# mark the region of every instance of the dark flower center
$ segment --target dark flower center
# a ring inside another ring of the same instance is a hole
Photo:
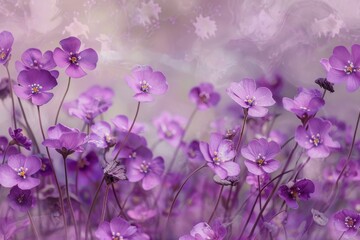
[[[348,60],[348,65],[344,66],[344,72],[349,75],[350,74],[351,74],[357,71],[356,66],[355,68],[353,62],[349,61]]]
[[[17,197],[17,201],[20,205],[21,204],[24,202],[25,196],[26,195],[22,194]]]
[[[38,68],[42,68],[42,65],[40,64],[39,63],[37,60],[33,60],[33,63],[30,64],[31,67]]]
[[[356,219],[351,218],[353,217],[347,216],[345,219],[345,223],[346,227],[351,228],[355,228],[356,223]]]
[[[145,93],[148,93],[150,90],[151,86],[146,80],[142,80],[141,82],[140,80],[140,90]]]
[[[29,85],[29,86],[31,90],[31,93],[33,94],[37,94],[40,93],[40,92],[42,88],[42,86],[38,84],[33,84]]]
[[[256,104],[255,101],[255,97],[246,96],[246,99],[244,100],[245,104],[246,104],[250,107],[254,106]]]
[[[81,58],[77,53],[74,53],[70,52],[69,61],[71,64],[79,65],[79,62]]]
[[[129,158],[135,159],[137,157],[137,153],[138,152],[134,151],[130,154],[129,153]]]
[[[204,103],[207,103],[209,101],[210,95],[209,94],[205,92],[201,92],[199,95],[200,101]]]
[[[256,164],[257,162],[258,166],[262,166],[266,164],[265,157],[261,155],[263,154],[258,154],[258,156],[256,160]]]
[[[189,149],[188,154],[190,158],[195,158],[196,156],[196,154],[194,150],[193,149]]]
[[[79,169],[83,169],[87,168],[90,164],[89,163],[86,159],[83,158],[78,161],[78,165]]]
[[[6,53],[4,52],[2,52],[0,53],[0,57],[3,61],[5,59],[6,55]]]
[[[290,194],[292,198],[296,200],[301,194],[300,192],[300,188],[296,187],[295,188],[294,186],[289,189],[289,194]]]
[[[145,173],[147,173],[149,170],[149,164],[145,161],[143,161],[140,166],[140,172]]]
[[[47,167],[47,165],[43,163],[41,166],[41,170],[44,171],[46,171]]]
[[[21,178],[26,179],[26,173],[28,170],[28,168],[20,167],[21,168],[17,169],[18,173],[18,176],[23,177]]]
[[[316,135],[312,135],[309,141],[316,147],[320,145],[322,141],[321,140],[320,134],[318,132]]]

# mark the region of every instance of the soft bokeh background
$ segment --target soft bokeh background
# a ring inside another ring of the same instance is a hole
[[[354,43],[360,43],[360,1],[354,0],[345,2],[336,0],[317,1],[281,0],[245,1],[233,0],[184,0],[178,1],[156,0],[61,0],[32,1],[22,0],[0,0],[0,30],[10,30],[16,39],[13,48],[13,61],[19,59],[22,52],[30,47],[37,47],[44,51],[57,47],[60,40],[71,35],[81,39],[84,47],[93,47],[99,54],[100,58],[97,69],[89,73],[84,79],[74,79],[67,100],[74,99],[94,83],[113,87],[116,93],[114,105],[105,116],[107,120],[120,113],[133,116],[136,104],[131,98],[132,92],[125,83],[124,77],[135,65],[146,64],[164,72],[169,82],[169,92],[152,103],[144,105],[141,110],[140,120],[151,125],[151,119],[163,109],[188,117],[193,107],[187,98],[189,88],[202,81],[212,82],[223,95],[221,107],[230,101],[224,92],[229,83],[246,77],[257,78],[265,76],[270,79],[277,74],[283,77],[286,84],[283,95],[293,97],[298,86],[315,87],[313,79],[324,76],[325,72],[319,62],[320,58],[329,57],[334,46],[341,45],[350,46]],[[360,104],[360,91],[350,94],[346,93],[345,86],[336,86],[336,93],[326,96],[327,104],[323,113],[338,116],[342,119],[354,119]],[[45,121],[46,126],[52,123],[54,114],[65,88],[67,77],[61,72],[55,98],[44,109],[47,113]],[[219,110],[209,110],[196,119],[190,129],[195,136],[205,129]],[[36,109],[27,105],[27,111],[33,124],[37,126]],[[67,118],[62,111],[61,121],[73,126],[81,126],[80,121]],[[0,114],[0,126],[7,128],[10,118],[10,114]],[[14,79],[17,74],[11,63],[11,74]],[[5,76],[5,69],[1,68],[0,74]],[[11,102],[4,102],[8,109]],[[1,112],[7,112],[1,105]],[[275,124],[283,124],[279,121]]]

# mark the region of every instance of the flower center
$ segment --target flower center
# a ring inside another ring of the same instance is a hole
[[[321,138],[319,133],[315,134],[317,135],[312,135],[309,141],[315,146],[316,146],[316,147],[320,145],[321,141]]]
[[[36,60],[33,60],[33,63],[30,64],[31,67],[38,68],[42,68],[42,64],[38,64],[40,63]]]
[[[354,66],[353,62],[349,61],[348,60],[348,65],[344,66],[344,72],[349,75],[350,74],[351,74],[357,71],[357,70]]]
[[[112,232],[112,240],[124,240],[123,236],[120,236],[122,235],[118,232],[114,233],[116,232]]]
[[[265,157],[261,155],[263,154],[258,154],[258,156],[256,160],[256,164],[257,162],[258,166],[262,166],[266,164]]]
[[[137,153],[138,152],[134,151],[130,154],[129,153],[129,158],[135,159],[137,155]]]
[[[78,165],[79,169],[83,169],[87,167],[88,165],[89,167],[89,162],[85,159],[83,158],[78,161]]]
[[[246,104],[250,107],[254,106],[256,104],[255,101],[256,98],[254,97],[246,96],[246,99],[244,100],[245,104]]]
[[[42,171],[46,171],[47,169],[47,165],[43,163],[42,162],[41,169]]]
[[[152,88],[151,86],[147,81],[143,80],[141,81],[140,82],[140,90],[145,93],[148,93],[150,89],[151,88]]]
[[[18,173],[18,176],[23,177],[21,178],[26,179],[26,173],[28,170],[28,168],[20,167],[21,168],[17,169]]]
[[[213,160],[214,164],[219,165],[221,164],[222,160],[218,155],[218,152],[216,151],[214,151],[213,156]]]
[[[293,199],[297,199],[301,194],[300,192],[300,188],[296,187],[291,187],[289,191],[289,192]]]
[[[206,103],[207,103],[210,97],[208,93],[204,92],[201,92],[199,95],[199,97],[201,101],[201,102]]]
[[[356,219],[351,218],[353,217],[347,216],[345,219],[345,223],[346,227],[351,228],[355,228],[356,223]]]
[[[69,61],[71,64],[79,65],[79,62],[81,58],[77,53],[74,53],[70,52]]]
[[[17,201],[19,204],[23,203],[24,199],[25,199],[25,195],[23,194],[22,194],[17,197]]]
[[[4,52],[2,52],[0,53],[0,57],[3,61],[5,59],[6,55],[6,53]]]
[[[37,94],[41,91],[42,87],[41,85],[37,84],[33,84],[29,85],[29,86],[31,90],[32,95],[33,94]]]
[[[140,172],[145,173],[147,173],[149,170],[149,166],[147,162],[145,161],[143,161],[140,166]]]

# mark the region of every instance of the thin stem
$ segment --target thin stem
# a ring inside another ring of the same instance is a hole
[[[262,208],[261,197],[261,188],[260,190],[261,186],[260,181],[260,176],[257,176],[258,184],[259,196],[258,200],[259,198],[259,210],[263,209]],[[261,214],[261,218],[264,219],[262,215]]]
[[[140,102],[138,102],[136,112],[132,123],[128,131],[126,136],[125,136],[124,140],[121,144],[118,151],[113,160],[114,161],[115,161],[123,148],[124,148],[128,138],[133,128],[137,118],[139,112],[140,106]]]
[[[244,110],[244,118],[242,128],[240,134],[240,135],[236,148],[236,155],[234,159],[232,160],[235,161],[235,159],[238,154],[238,153],[241,143],[243,137],[244,129],[245,131],[245,126],[247,121],[248,115],[248,110],[246,110],[248,109]]]
[[[69,77],[66,90],[61,101],[58,109],[57,112],[55,120],[55,124],[54,124],[55,126],[58,122],[58,119],[60,112],[62,106],[67,94],[69,90],[71,81],[71,77]]]
[[[67,238],[67,223],[65,214],[65,210],[63,200],[63,196],[59,182],[56,174],[52,159],[50,155],[50,151],[49,151],[48,147],[45,147],[50,164],[52,171],[59,195],[60,205],[62,213],[64,225],[65,235],[66,240]],[[45,135],[43,126],[42,121],[41,115],[40,108],[41,107],[37,106],[38,117],[41,133],[44,141],[45,139]]]
[[[76,238],[79,239],[79,233],[76,219],[75,218],[74,210],[71,202],[71,198],[69,190],[68,176],[67,169],[66,160],[66,156],[63,156],[64,169],[65,173],[65,181],[66,185],[65,185],[67,197],[67,201],[70,208],[70,211],[72,219],[74,224],[75,230]]]
[[[8,67],[8,62],[4,65],[7,72],[8,78],[9,79],[10,93],[12,105],[13,120],[14,124],[14,128],[17,129],[16,115],[15,108],[15,103],[14,99],[13,88],[12,81],[10,77],[10,73]],[[10,62],[10,59],[9,60]]]
[[[307,164],[310,160],[312,158],[308,157],[306,161],[304,161],[306,162],[302,164],[296,174],[294,178],[295,180],[296,183],[296,180],[302,170]]]
[[[37,228],[36,228],[31,215],[29,211],[27,211],[27,214],[29,219],[35,235],[35,238],[38,240],[40,239],[39,234],[37,230]]]
[[[128,219],[128,218],[124,211],[122,206],[121,205],[120,201],[116,193],[114,184],[112,183],[111,185],[113,193],[114,196],[117,204],[120,210],[120,214],[119,212],[118,216],[122,215],[127,221]]]
[[[190,173],[180,187],[175,196],[171,204],[171,206],[167,217],[165,227],[166,225],[165,230],[168,224],[168,221],[171,215],[173,208],[178,197],[181,191],[189,179],[196,173],[207,166],[205,165],[207,164],[203,165],[194,170],[192,173]]]
[[[101,223],[105,220],[106,210],[107,206],[108,196],[110,185],[106,185],[105,193],[103,202],[101,215],[100,222]]]
[[[293,137],[289,138],[281,147],[281,149],[282,149],[295,138]]]
[[[2,164],[6,163],[5,162],[6,155],[8,150],[10,146],[9,144],[8,144],[3,153],[3,155]]]
[[[222,185],[219,193],[218,198],[216,202],[216,204],[207,222],[209,225],[216,211],[218,206],[221,199],[222,193],[224,188],[224,184],[223,187]]]
[[[105,180],[105,176],[103,176],[103,177],[100,184],[97,189],[94,197],[91,204],[87,219],[85,231],[85,240],[89,239],[88,238],[88,232],[90,221],[91,213],[92,213],[94,206],[95,208],[95,203],[102,186]]]
[[[345,233],[346,232],[343,232],[338,239],[339,240],[341,240]]]
[[[229,190],[229,193],[227,197],[227,199],[225,205],[224,219],[226,220],[228,216],[228,212],[229,206],[230,201],[233,187],[233,186],[232,184]]]

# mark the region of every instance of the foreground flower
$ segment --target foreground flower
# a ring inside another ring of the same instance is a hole
[[[144,190],[149,190],[155,187],[160,184],[162,175],[164,171],[165,166],[164,165],[164,159],[161,157],[157,157],[153,159],[145,159],[137,158],[134,160],[129,161],[127,168],[127,176],[130,182],[137,182],[142,180],[142,186]]]
[[[333,218],[335,229],[344,233],[344,237],[348,238],[350,237],[354,237],[357,233],[359,229],[360,225],[360,215],[358,212],[346,209],[342,209],[344,210],[339,211],[334,214]]]
[[[199,85],[195,87],[190,90],[189,97],[192,102],[196,104],[197,108],[200,110],[204,110],[215,106],[219,103],[220,99],[220,94],[214,91],[214,86],[210,83],[200,83]]]
[[[54,88],[57,84],[56,79],[51,75],[49,71],[43,70],[29,69],[31,70],[25,70],[20,72],[18,76],[18,85],[13,86],[15,94],[20,98],[24,99],[29,100],[35,105],[40,106],[45,104],[49,102],[53,97],[53,93],[49,93],[48,91]]]
[[[329,121],[318,118],[314,118],[309,120],[308,128],[301,126],[298,127],[295,134],[295,139],[298,144],[302,147],[306,149],[309,157],[314,158],[325,158],[330,155],[331,149],[335,149],[340,147],[340,144],[332,139],[329,135],[330,129],[332,125]]]
[[[133,69],[130,75],[125,78],[126,81],[129,86],[135,93],[134,98],[139,102],[149,102],[154,100],[152,94],[157,95],[161,95],[166,92],[168,88],[168,84],[165,77],[162,72],[155,71],[149,66],[140,66]]]
[[[24,135],[22,133],[22,129],[18,128],[19,129],[12,130],[12,128],[9,128],[8,132],[12,139],[9,143],[9,145],[18,145],[19,147],[23,147],[28,150],[30,150],[32,145],[32,141]]]
[[[33,200],[33,198],[31,194],[31,190],[23,190],[16,186],[14,186],[10,191],[8,198],[10,207],[17,211],[25,212],[29,210],[32,206]]]
[[[285,185],[280,186],[279,190],[278,191],[279,197],[283,199],[290,208],[296,209],[299,207],[298,202],[300,200],[307,200],[310,198],[310,194],[315,192],[315,187],[314,183],[310,180],[306,179],[301,179],[303,180],[299,180],[295,183],[292,181]]]
[[[190,232],[190,235],[186,235],[179,238],[179,240],[205,240],[209,239],[214,240],[220,240],[224,239],[227,233],[227,231],[225,227],[224,227],[217,219],[211,227],[207,222],[202,222],[195,225]]]
[[[87,141],[86,134],[81,132],[77,129],[70,128],[65,126],[61,124],[56,125],[48,129],[48,138],[43,141],[42,144],[47,147],[57,149],[55,150],[64,156],[67,156],[75,152],[84,152],[84,145]]]
[[[128,240],[135,239],[137,229],[136,227],[131,225],[125,220],[119,217],[116,217],[112,219],[110,223],[105,221],[106,222],[101,223],[95,233],[95,235],[98,239],[103,240],[111,240],[109,239],[118,240]]]
[[[24,190],[34,188],[40,184],[40,180],[36,178],[30,176],[34,174],[40,170],[42,164],[40,159],[34,156],[26,157],[20,153],[15,155],[11,155],[8,159],[8,163],[0,166],[0,184],[5,187],[12,187],[17,185],[19,188]]]
[[[296,95],[294,99],[292,99],[285,97],[283,99],[283,105],[286,110],[290,112],[292,112],[296,114],[298,118],[302,119],[303,121],[307,121],[307,120],[318,112],[320,108],[324,106],[325,102],[322,97],[321,92],[315,89],[310,89],[300,88],[299,87],[297,97]]]
[[[65,72],[69,77],[76,78],[80,78],[88,74],[83,70],[91,70],[95,69],[98,60],[98,56],[95,50],[91,48],[86,49],[80,52],[79,52],[81,44],[80,40],[75,37],[69,37],[60,41],[62,49],[58,48],[55,49],[53,54],[55,63],[62,68],[66,68]]]
[[[0,64],[4,64],[7,63],[8,60],[12,49],[12,45],[14,41],[13,35],[9,32],[8,31],[4,31],[0,33]]]
[[[268,109],[264,107],[271,106],[275,104],[271,91],[267,88],[263,87],[256,88],[256,84],[255,80],[251,79],[245,79],[239,82],[233,82],[227,90],[227,94],[237,103],[244,109],[247,109],[249,116],[256,117],[263,117],[268,113]]]
[[[339,46],[335,47],[333,51],[333,55],[329,58],[329,62],[330,68],[327,74],[327,80],[335,84],[339,83],[346,82],[347,86],[347,90],[350,92],[356,91],[360,86],[360,73],[358,72],[360,68],[360,45],[354,44],[351,48],[351,55],[349,52],[344,46]]]
[[[204,157],[208,165],[219,177],[223,179],[229,176],[237,176],[240,172],[240,168],[238,164],[232,161],[236,154],[233,141],[227,139],[223,139],[221,134],[213,133],[210,138],[210,142],[209,144],[205,142],[200,142],[200,150]]]
[[[245,163],[246,168],[247,166],[248,171],[256,175],[261,175],[265,173],[271,173],[275,171],[279,168],[280,164],[278,161],[273,159],[280,151],[280,147],[277,143],[273,141],[269,142],[266,139],[262,138],[257,140],[257,139],[253,140],[246,146],[241,149],[241,153],[244,158],[246,158]]]

